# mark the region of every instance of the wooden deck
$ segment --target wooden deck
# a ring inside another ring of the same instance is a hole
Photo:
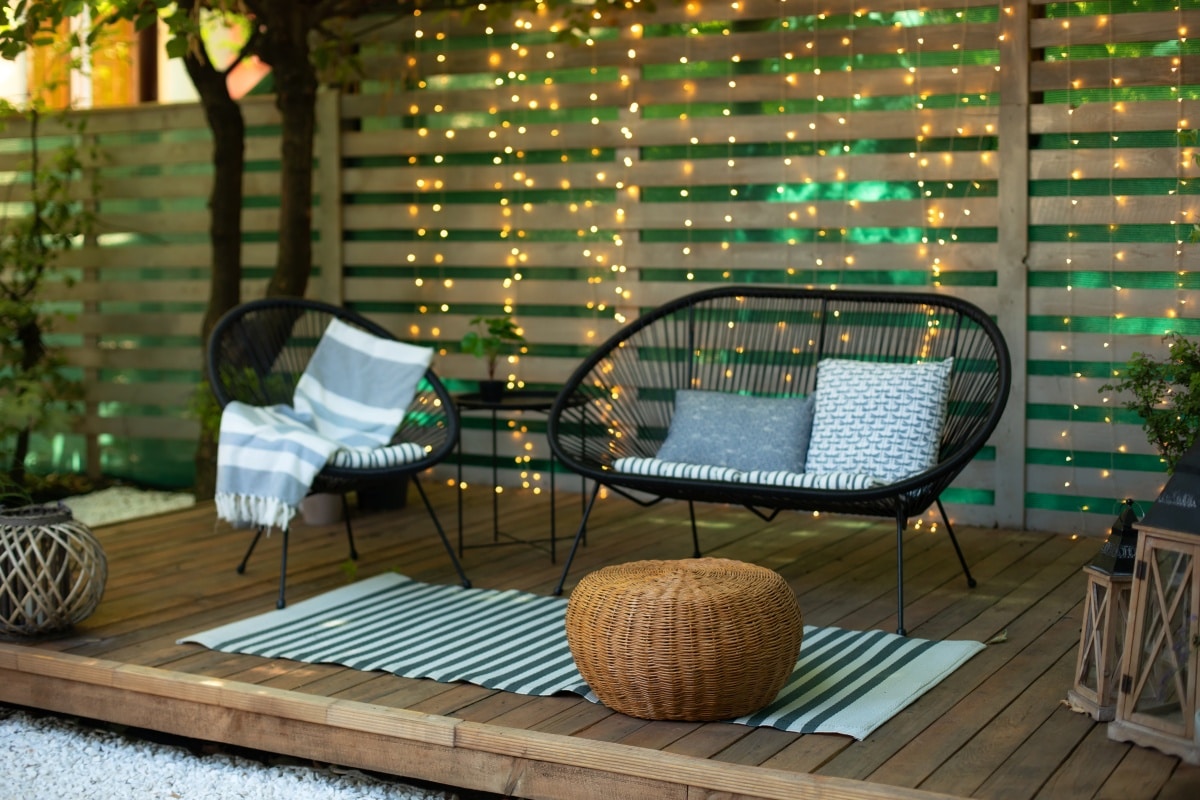
[[[110,578],[98,611],[68,636],[39,642],[0,643],[0,701],[524,798],[597,798],[629,800],[769,798],[915,798],[945,795],[1010,800],[1193,798],[1200,796],[1200,769],[1151,750],[1108,741],[1106,729],[1063,705],[1076,658],[1084,583],[1080,570],[1098,550],[1099,541],[1049,535],[964,528],[958,534],[980,586],[969,591],[944,533],[910,529],[907,535],[907,626],[914,637],[988,639],[1005,636],[862,742],[835,735],[801,735],[724,723],[645,722],[574,697],[537,698],[335,667],[223,654],[174,643],[181,636],[273,608],[279,537],[265,541],[244,577],[233,572],[249,535],[219,523],[206,503],[188,511],[96,529],[108,555]],[[775,567],[794,587],[808,624],[894,630],[894,522],[785,514],[768,524],[740,509],[704,508],[702,538],[707,552]],[[601,502],[572,579],[609,562],[684,556],[690,549],[686,506],[668,503],[646,509],[616,497]],[[360,577],[394,569],[421,580],[450,583],[454,576],[415,494],[408,508],[356,517]],[[344,583],[345,536],[340,525],[293,530],[289,600],[298,600]],[[550,592],[559,573],[546,554],[524,544],[466,551],[465,565],[476,586]],[[511,491],[503,496],[502,525],[506,531],[546,531],[547,497]],[[467,504],[467,541],[489,540],[492,510],[486,496]],[[559,534],[578,522],[580,496],[559,491]],[[454,532],[455,499],[450,488],[430,487],[447,529]]]

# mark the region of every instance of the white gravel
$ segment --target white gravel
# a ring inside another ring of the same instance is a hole
[[[127,737],[112,730],[83,725],[73,720],[0,706],[0,800],[225,800],[450,800],[456,796],[383,781],[358,771],[293,765],[268,765],[252,759],[221,753],[198,755],[182,747]]]

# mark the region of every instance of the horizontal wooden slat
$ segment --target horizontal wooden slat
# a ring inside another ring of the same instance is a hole
[[[998,114],[994,108],[967,107],[955,109],[953,114],[936,114],[929,111],[865,111],[853,115],[833,113],[780,115],[772,118],[768,127],[759,119],[737,119],[732,124],[723,117],[690,117],[686,119],[644,119],[637,124],[636,143],[641,146],[692,144],[728,145],[731,128],[742,141],[779,141],[806,140],[882,139],[924,137],[960,137],[973,140],[985,135],[994,135]],[[435,155],[449,152],[468,153],[500,153],[507,143],[530,150],[561,150],[564,146],[559,125],[540,123],[523,126],[524,132],[504,128],[495,136],[487,129],[467,129],[447,138],[444,131],[405,130],[347,133],[344,140],[344,155],[351,157],[362,157],[387,151],[416,155]],[[584,143],[590,147],[622,147],[630,144],[626,122],[600,121],[583,129],[587,131]]]
[[[901,200],[874,202],[817,201],[801,204],[743,201],[700,203],[654,203],[599,205],[587,210],[556,204],[533,204],[518,208],[476,204],[434,207],[427,205],[410,207],[402,220],[407,227],[498,230],[505,229],[550,230],[595,225],[605,229],[670,228],[721,229],[853,227],[874,226],[894,227],[931,225],[964,228],[995,226],[995,198],[982,197],[973,199]],[[352,206],[345,211],[346,230],[373,229],[400,224],[392,206]]]
[[[785,103],[820,96],[825,98],[882,97],[919,93],[929,95],[989,94],[998,90],[996,69],[975,64],[958,67],[937,66],[814,72],[798,65],[773,74],[691,79],[673,78],[645,79],[629,86],[611,83],[589,84],[536,84],[448,91],[433,87],[403,92],[351,95],[342,103],[342,119],[356,121],[390,115],[477,113],[502,113],[551,108],[558,110],[595,109],[673,104],[735,102]],[[801,58],[812,53],[800,49],[795,54]]]
[[[1050,91],[1071,83],[1081,89],[1109,88],[1115,85],[1126,87],[1144,87],[1170,85],[1177,81],[1182,84],[1200,83],[1200,56],[1164,57],[1142,56],[1136,59],[1118,60],[1069,60],[1031,65],[1030,87],[1035,91]]]
[[[995,270],[994,244],[983,243],[935,245],[890,243],[769,243],[739,242],[726,246],[716,243],[684,243],[637,243],[638,259],[630,267],[674,269],[756,269],[837,270],[854,268],[874,270],[929,271],[935,253],[958,270]],[[523,242],[512,246],[489,243],[456,242],[452,248],[443,242],[347,242],[345,249],[345,263],[360,266],[392,266],[421,265],[426,280],[437,280],[439,267],[472,267],[565,266],[608,269],[608,265],[625,260],[624,248],[602,243]]]
[[[1065,103],[1041,105],[1035,104],[1030,107],[1030,129],[1033,134],[1058,133],[1116,133],[1147,130],[1170,131],[1200,124],[1200,100],[1185,100],[1181,102],[1140,100],[1109,103],[1093,102],[1071,105]]]
[[[160,245],[144,244],[129,246],[114,245],[102,247],[77,249],[63,254],[58,263],[65,267],[90,267],[103,271],[109,268],[116,269],[183,269],[206,268],[211,264],[212,247],[209,243]],[[246,243],[240,248],[244,267],[269,265],[273,267],[277,247],[273,244]]]
[[[1143,42],[1174,39],[1180,35],[1180,28],[1194,30],[1200,28],[1200,10],[1187,8],[1181,4],[1180,10],[1173,12],[1155,12],[1100,14],[1065,19],[1032,19],[1030,25],[1030,45],[1036,49],[1063,45],[1111,44],[1123,42]]]
[[[418,193],[425,202],[433,202],[453,185],[455,192],[537,189],[586,189],[612,186],[618,181],[627,186],[645,187],[674,186],[697,187],[751,183],[787,184],[832,183],[887,180],[896,181],[994,180],[999,176],[994,152],[974,153],[908,153],[887,155],[827,156],[732,157],[728,154],[700,159],[658,161],[631,158],[630,164],[608,163],[507,164],[502,166],[464,167],[413,167],[349,169],[344,172],[344,189],[351,193]],[[1177,159],[1166,153],[1152,167],[1174,178]],[[779,199],[793,201],[802,189],[795,188]],[[1099,165],[1099,157],[1077,167],[1085,170],[1089,164]],[[1111,167],[1112,156],[1102,166]],[[1129,169],[1138,170],[1136,162]]]

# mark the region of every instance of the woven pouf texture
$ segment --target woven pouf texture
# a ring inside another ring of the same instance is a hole
[[[107,577],[107,563],[102,547],[87,525],[74,519],[70,509],[59,504],[0,510],[0,633],[30,635],[47,633],[65,629],[89,616],[96,608],[103,593]]]
[[[644,719],[702,721],[723,720],[755,712],[774,700],[794,668],[800,649],[803,620],[794,594],[783,578],[770,569],[728,559],[702,559],[641,561],[607,567],[585,576],[572,591],[566,613],[567,640],[579,671],[598,698],[611,709]]]

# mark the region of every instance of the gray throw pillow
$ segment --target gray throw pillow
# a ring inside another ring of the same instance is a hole
[[[753,470],[803,472],[814,413],[815,397],[758,397],[722,392],[694,390],[677,390],[675,397],[675,407],[666,438],[656,457],[665,461],[722,466],[747,471]]]

